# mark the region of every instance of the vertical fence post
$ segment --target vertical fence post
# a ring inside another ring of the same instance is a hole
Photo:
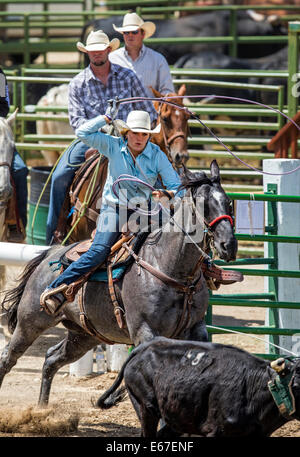
[[[270,189],[270,185],[277,185],[277,191],[279,195],[289,195],[300,196],[300,170],[290,174],[282,174],[288,173],[300,165],[300,160],[294,159],[269,159],[263,161],[263,170],[275,175],[264,175],[264,189]],[[278,235],[300,236],[300,205],[292,203],[282,202],[277,202],[277,217]],[[285,270],[300,271],[300,244],[284,243],[277,243],[278,264],[278,270]],[[287,302],[299,302],[300,290],[300,280],[297,278],[279,277],[276,300]],[[278,308],[278,327],[281,328],[300,329],[300,309],[292,309]],[[291,336],[287,336],[283,335],[279,337],[279,345],[284,348],[295,353],[293,347],[297,340]],[[268,222],[272,222],[271,217],[268,213]],[[280,349],[279,353],[286,353]],[[277,317],[274,313],[274,322]],[[271,348],[269,352],[275,352]],[[272,287],[276,288],[276,283]]]
[[[296,115],[298,108],[298,89],[296,95],[293,89],[298,80],[297,74],[298,74],[299,43],[300,22],[298,21],[296,22],[289,22],[288,33],[288,116],[291,118]]]
[[[25,113],[26,98],[27,100],[26,93],[26,82],[22,80],[21,83],[21,94],[20,105],[21,103],[20,109],[21,113]],[[21,119],[20,124],[20,138],[21,142],[24,142],[25,128],[25,122],[27,122],[23,119]],[[23,77],[25,74],[25,69],[21,67],[21,76]],[[23,158],[26,163],[26,149],[23,154]]]
[[[212,325],[213,311],[213,305],[209,303],[205,317],[205,323],[208,325]],[[212,342],[212,333],[209,332],[208,335],[208,341]],[[213,298],[213,294],[211,290],[209,288],[209,297],[210,299]]]
[[[277,202],[267,202],[267,226],[266,230],[269,234],[278,235]],[[278,269],[278,247],[276,242],[269,242],[265,244],[265,257],[274,259],[272,263],[268,265],[268,269]],[[265,278],[265,282],[267,283],[267,291],[274,294],[273,300],[278,301],[278,278],[273,276]],[[279,327],[278,312],[278,308],[270,308],[265,311],[269,314],[265,317],[269,325],[277,328]],[[277,194],[277,185],[268,183],[267,186],[267,193]],[[279,345],[279,335],[269,335],[269,342],[274,344]],[[272,344],[267,352],[274,354],[279,354],[278,349],[274,346]]]
[[[230,16],[229,31],[229,35],[233,38],[233,42],[229,44],[229,55],[232,57],[237,57],[238,52],[237,33],[237,10],[233,9],[230,9],[229,12]]]
[[[48,24],[47,27],[44,28],[42,32],[44,41],[47,42],[48,42],[49,37],[48,32]],[[46,13],[49,11],[48,4],[49,3],[44,3],[43,8],[43,12]],[[47,53],[45,52],[44,51],[43,56],[44,65],[47,67]],[[46,14],[44,14],[43,17],[43,22],[48,22],[49,16]]]
[[[27,13],[24,13],[24,43],[25,47],[24,52],[24,64],[27,68],[30,64],[30,21],[29,16],[31,16]]]
[[[284,106],[284,87],[285,86],[281,85],[278,92],[278,110],[281,112],[283,112]],[[278,123],[278,130],[280,130],[284,125],[285,118],[280,114],[282,113],[278,113],[277,117]]]

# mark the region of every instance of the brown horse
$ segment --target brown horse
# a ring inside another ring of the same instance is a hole
[[[155,108],[158,113],[158,118],[157,123],[161,123],[161,131],[158,133],[153,135],[151,141],[159,146],[164,151],[175,168],[178,169],[188,161],[187,138],[189,133],[188,122],[189,116],[186,111],[166,103],[162,103],[158,101],[153,102]],[[170,93],[164,96],[168,99],[167,100],[183,108],[183,101],[182,97],[186,94],[186,86],[182,85],[177,93]],[[156,90],[152,88],[153,93],[156,97],[160,98],[165,97]]]
[[[70,196],[67,195],[58,223],[58,226],[54,234],[54,241],[61,244],[65,239],[66,234],[73,230],[66,240],[71,243],[89,238],[96,226],[96,222],[101,205],[101,200],[103,188],[106,180],[108,160],[104,157],[100,158],[98,151],[94,150],[95,154],[88,158],[76,173],[70,189]],[[152,135],[151,141],[159,146],[165,152],[175,169],[185,164],[188,159],[187,145],[188,127],[188,116],[186,112],[168,104],[154,101],[154,106],[158,113],[158,118],[157,123],[161,123],[161,133]],[[171,93],[166,95],[166,97],[175,97],[168,99],[173,103],[183,107],[183,102],[181,97],[185,94],[186,88],[183,84],[177,93]],[[156,90],[152,89],[155,96],[160,98],[164,96]],[[72,217],[67,218],[72,207]]]

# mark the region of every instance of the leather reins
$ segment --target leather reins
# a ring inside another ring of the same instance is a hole
[[[184,304],[180,319],[175,329],[170,338],[176,338],[187,325],[190,318],[191,308],[193,301],[193,295],[200,289],[202,274],[201,265],[206,258],[205,254],[200,256],[191,274],[187,278],[186,284],[178,281],[157,269],[137,255],[126,243],[123,243],[123,247],[131,254],[134,259],[136,264],[144,269],[167,285],[175,289],[180,293],[184,293]]]

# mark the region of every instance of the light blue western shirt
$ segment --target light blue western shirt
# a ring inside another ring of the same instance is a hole
[[[116,137],[97,131],[107,123],[103,115],[96,116],[96,118],[89,120],[76,129],[76,136],[87,145],[96,149],[109,159],[107,179],[103,191],[102,200],[102,204],[117,204],[127,206],[127,200],[121,197],[123,192],[119,193],[119,198],[115,195],[112,189],[113,184],[121,174],[128,174],[144,181],[154,187],[159,174],[168,191],[169,190],[176,192],[181,182],[178,174],[173,168],[164,152],[156,145],[149,141],[143,151],[137,156],[135,164],[128,150],[126,141],[121,137]],[[149,200],[152,190],[136,182],[123,181],[119,187],[127,192],[127,199],[137,198]],[[181,190],[177,195],[181,197],[183,193]]]

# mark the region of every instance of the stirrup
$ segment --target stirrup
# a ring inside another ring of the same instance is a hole
[[[55,288],[51,288],[47,289],[41,294],[40,299],[40,305],[48,314],[53,315],[57,314],[63,306],[67,301],[63,292],[68,288],[68,284],[62,284]]]

